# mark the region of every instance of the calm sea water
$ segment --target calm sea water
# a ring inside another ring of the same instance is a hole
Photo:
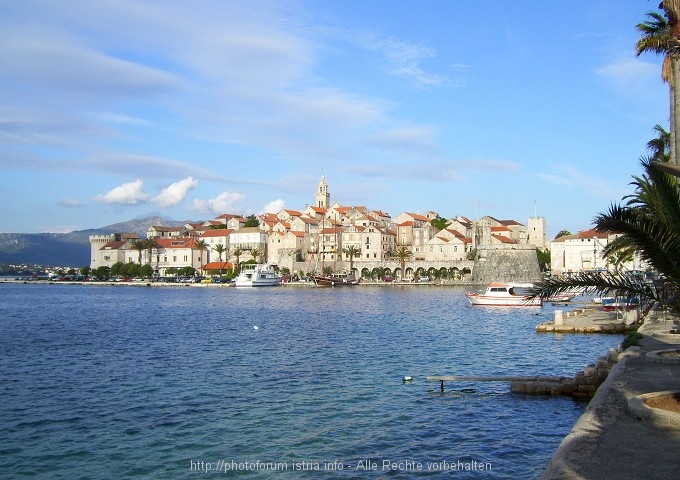
[[[534,325],[553,317],[553,307],[504,309],[467,306],[462,288],[405,286],[322,289],[285,287],[261,289],[0,284],[0,469],[3,478],[88,479],[133,478],[189,478],[223,476],[310,478],[414,477],[449,478],[456,467],[455,478],[537,478],[586,405],[569,399],[511,394],[506,383],[447,384],[442,394],[438,383],[425,381],[426,375],[572,375],[619,343],[621,336],[535,334]],[[403,376],[413,376],[413,382],[403,383]]]

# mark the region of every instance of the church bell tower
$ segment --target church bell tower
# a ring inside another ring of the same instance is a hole
[[[328,209],[330,205],[330,195],[328,191],[328,186],[323,175],[322,175],[317,188],[315,205],[320,208]]]

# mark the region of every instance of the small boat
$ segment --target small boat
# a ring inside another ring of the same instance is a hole
[[[349,286],[358,285],[359,281],[355,277],[354,273],[334,273],[327,275],[310,275],[316,286]]]
[[[241,287],[279,286],[282,278],[269,264],[252,264],[250,265],[245,265],[241,272],[235,280],[235,287]]]
[[[492,283],[487,286],[485,293],[475,292],[465,292],[465,295],[471,305],[496,306],[542,306],[542,299],[539,297],[530,298],[529,289],[533,286],[526,284],[504,283]]]
[[[639,303],[639,299],[636,297],[605,297],[601,299],[602,309],[608,311],[612,311],[621,310],[626,311],[634,309],[638,307]]]
[[[574,293],[559,293],[561,294],[556,294],[551,296],[546,299],[546,301],[562,303],[565,302],[570,302],[578,294]]]

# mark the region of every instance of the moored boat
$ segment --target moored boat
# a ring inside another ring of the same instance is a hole
[[[349,273],[334,273],[327,275],[310,275],[317,287],[318,286],[349,286],[358,285],[359,282],[356,278],[353,272]]]
[[[601,299],[602,309],[608,311],[624,310],[625,311],[631,310],[637,308],[639,304],[639,299],[636,297],[605,297]]]
[[[542,299],[539,297],[530,298],[530,291],[531,285],[511,283],[492,283],[487,286],[485,292],[465,292],[465,295],[471,305],[494,306],[542,306]]]
[[[252,265],[245,265],[241,272],[235,280],[235,287],[241,287],[279,286],[282,278],[269,264],[254,264]]]
[[[576,293],[572,293],[566,292],[568,293],[563,293],[555,294],[547,298],[546,300],[552,302],[569,302],[575,298],[577,294]]]

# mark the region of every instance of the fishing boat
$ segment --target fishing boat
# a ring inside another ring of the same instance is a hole
[[[602,309],[609,312],[614,311],[620,310],[626,311],[631,310],[637,308],[639,304],[639,299],[636,297],[605,297],[601,299]]]
[[[494,306],[542,306],[542,299],[539,297],[530,298],[530,288],[533,286],[529,284],[503,283],[490,283],[487,287],[484,293],[466,291],[465,296],[471,305]]]
[[[235,280],[235,287],[242,287],[279,286],[282,278],[269,264],[252,264],[250,265],[245,265],[241,272]]]
[[[311,276],[316,286],[349,286],[358,285],[359,282],[356,278],[353,272],[349,273],[345,272],[346,273],[333,273],[326,275],[319,275],[315,274],[311,275]]]

